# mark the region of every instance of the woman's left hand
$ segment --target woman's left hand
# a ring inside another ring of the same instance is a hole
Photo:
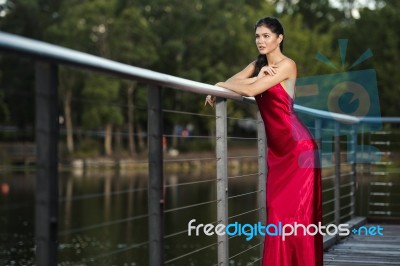
[[[216,96],[209,95],[206,97],[205,104],[206,107],[207,103],[211,106],[213,107],[215,103],[216,99]],[[223,87],[222,84],[223,86],[223,82],[219,82],[214,85],[216,86]]]
[[[205,100],[205,104],[204,104],[206,107],[207,103],[212,107],[214,106],[216,99],[216,97],[211,95],[208,95]]]

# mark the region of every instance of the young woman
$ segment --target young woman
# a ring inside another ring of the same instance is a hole
[[[282,53],[284,36],[283,27],[276,18],[267,17],[258,21],[255,26],[255,33],[256,43],[259,53],[257,60],[251,63],[244,69],[226,81],[215,84],[236,92],[244,96],[255,96],[265,127],[268,147],[267,162],[268,167],[266,196],[267,200],[267,224],[297,226],[297,235],[293,234],[287,237],[266,235],[264,245],[263,265],[274,266],[319,266],[323,264],[323,249],[322,234],[316,233],[315,229],[322,220],[321,181],[317,146],[311,135],[295,114],[293,108],[297,71],[295,62]],[[214,102],[213,97],[207,96],[206,101],[213,106]],[[290,233],[290,227],[286,227],[285,232]]]

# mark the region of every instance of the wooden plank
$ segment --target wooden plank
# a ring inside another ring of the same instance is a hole
[[[329,248],[331,247],[339,241],[340,241],[340,237],[337,233],[336,235],[325,235],[323,238],[323,246],[324,250]],[[354,227],[358,227],[366,224],[367,219],[365,218],[367,217],[354,217],[345,223],[349,224],[349,228],[350,230],[354,228]]]
[[[324,252],[324,265],[334,265],[338,266],[347,265],[357,266],[382,265],[400,265],[400,225],[379,224],[383,228],[383,235],[374,236],[352,235],[344,239]],[[377,226],[378,224],[367,224],[366,227]]]

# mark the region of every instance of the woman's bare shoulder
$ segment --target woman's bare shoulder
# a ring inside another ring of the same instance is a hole
[[[296,64],[294,60],[288,57],[286,57],[277,64],[278,66],[280,65],[290,67],[296,67]]]
[[[282,60],[282,61],[278,63],[279,68],[283,70],[287,73],[289,73],[289,77],[291,78],[295,78],[297,75],[297,67],[295,61],[288,57]]]

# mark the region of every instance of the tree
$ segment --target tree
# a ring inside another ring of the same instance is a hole
[[[144,17],[139,9],[131,4],[125,2],[125,5],[121,5],[109,30],[112,37],[109,40],[110,49],[112,58],[118,61],[128,64],[146,68],[151,67],[158,59],[158,54],[156,48],[158,40],[150,29],[148,21]],[[135,130],[135,105],[134,103],[135,91],[137,87],[137,82],[133,81],[123,81],[121,84],[125,92],[126,104],[127,104],[126,113],[128,132],[128,140],[130,155],[135,156],[136,154],[136,147],[134,138]],[[138,138],[143,138],[143,136],[139,134]],[[139,140],[140,144],[143,140]]]
[[[86,25],[86,12],[88,12],[87,2],[82,8],[82,4],[78,1],[63,1],[61,4],[60,10],[54,23],[45,29],[44,36],[45,40],[59,45],[84,52],[95,52],[94,45],[92,40],[88,40],[91,35],[90,25]],[[72,99],[80,94],[81,84],[83,82],[84,76],[80,75],[78,71],[73,71],[62,66],[59,70],[59,85],[60,99],[62,103],[65,121],[67,146],[67,149],[70,155],[74,152],[74,127],[73,116]]]
[[[400,81],[397,65],[400,59],[400,54],[399,50],[400,44],[400,30],[398,26],[400,22],[400,3],[397,1],[385,1],[385,5],[374,10],[366,8],[360,10],[360,18],[354,21],[354,23],[336,33],[337,35],[349,39],[348,56],[347,61],[354,62],[364,52],[368,49],[372,49],[373,57],[354,68],[354,70],[371,68],[376,70],[378,82],[378,88],[380,99],[381,112],[383,116],[398,116],[398,110],[400,110],[400,104],[398,100],[400,97],[400,91],[398,88]]]
[[[85,86],[83,90],[82,95],[88,98],[91,101],[84,105],[82,120],[85,127],[89,129],[97,129],[103,126],[104,130],[104,150],[106,155],[108,156],[112,155],[112,130],[114,126],[120,126],[123,122],[123,118],[120,106],[118,102],[119,88],[120,84],[118,80],[105,77],[106,76],[91,75],[85,82]]]
[[[284,15],[295,16],[299,15],[303,18],[302,22],[302,26],[308,29],[317,30],[321,33],[326,32],[330,29],[332,24],[336,23],[340,23],[344,20],[349,18],[352,16],[349,13],[353,4],[354,0],[341,0],[340,3],[343,8],[340,10],[332,6],[330,0],[299,1],[295,0],[274,0],[277,7],[277,13],[280,15]]]
[[[33,136],[32,131],[35,119],[34,114],[34,85],[34,65],[32,61],[25,58],[19,58],[14,55],[3,54],[1,54],[0,68],[2,69],[0,85],[3,95],[4,102],[8,105],[7,112],[9,117],[8,122],[17,127],[18,129],[28,133],[27,135],[17,140],[27,139],[32,140]],[[41,39],[45,28],[51,23],[51,16],[45,16],[53,12],[57,6],[49,1],[43,1],[39,2],[35,0],[22,0],[20,1],[7,1],[3,2],[0,8],[0,30],[10,33],[25,36],[36,39]]]
[[[76,94],[78,88],[80,88],[80,84],[82,81],[82,75],[77,72],[65,67],[61,67],[63,68],[59,68],[59,96],[62,102],[65,124],[66,130],[66,134],[67,150],[71,155],[74,151],[74,132],[72,106],[72,99],[74,94]]]
[[[8,122],[10,117],[9,112],[8,105],[5,103],[4,98],[4,93],[0,91],[0,123],[4,123]]]
[[[226,79],[242,68],[255,58],[257,54],[253,39],[253,26],[257,19],[273,10],[271,5],[254,1],[235,0],[230,2],[218,0],[199,1],[157,0],[149,2],[142,0],[141,4],[151,29],[160,39],[157,50],[160,58],[155,70],[173,75],[213,84],[219,81]],[[174,90],[165,90],[166,95],[164,103],[165,108],[188,112],[209,112],[202,107],[204,96],[195,94],[178,92]],[[195,125],[195,134],[206,134],[203,117],[193,116],[189,117],[181,114],[170,114],[166,116],[166,127],[171,135],[178,125],[183,126],[190,122]],[[235,108],[229,103],[229,107],[232,112],[243,114],[243,110]]]

